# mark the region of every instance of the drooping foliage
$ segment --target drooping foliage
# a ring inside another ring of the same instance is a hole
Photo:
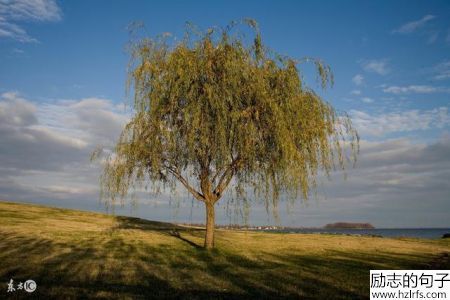
[[[299,66],[304,62],[313,62],[317,68],[320,83],[324,87],[333,81],[330,68],[318,60],[310,59],[296,60],[279,55],[264,46],[256,22],[245,20],[252,37],[247,38],[236,29],[235,22],[225,28],[215,28],[199,33],[188,28],[184,39],[178,42],[162,36],[155,39],[144,38],[132,45],[129,75],[129,87],[133,97],[133,117],[123,131],[113,153],[107,160],[102,178],[103,197],[113,202],[124,198],[133,185],[147,181],[167,187],[180,182],[197,200],[214,203],[221,198],[228,185],[233,184],[238,197],[245,195],[246,187],[251,187],[268,202],[277,203],[280,194],[306,198],[315,186],[318,171],[322,170],[327,174],[336,167],[344,168],[348,160],[355,161],[358,148],[358,136],[347,116],[337,114],[333,107],[302,82]]]

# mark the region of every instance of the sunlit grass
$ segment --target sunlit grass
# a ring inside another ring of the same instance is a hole
[[[124,217],[116,217],[94,213],[4,202],[0,202],[0,280],[5,283],[0,290],[0,299],[6,294],[6,284],[11,278],[17,281],[24,281],[31,278],[37,282],[38,288],[33,295],[48,298],[178,298],[200,299],[287,298],[346,299],[367,298],[369,289],[369,269],[449,268],[448,260],[437,259],[444,253],[450,252],[450,242],[445,240],[398,239],[307,234],[282,234],[218,230],[216,237],[217,248],[211,252],[201,249],[204,232],[169,224]]]

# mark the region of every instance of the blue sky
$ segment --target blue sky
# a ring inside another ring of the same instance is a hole
[[[112,144],[129,116],[121,107],[125,99],[125,84],[128,55],[124,48],[130,37],[126,27],[133,21],[143,21],[150,37],[166,31],[181,37],[187,20],[203,28],[249,17],[258,20],[264,42],[279,53],[298,58],[309,56],[320,58],[330,65],[335,76],[335,87],[319,92],[338,109],[347,111],[353,118],[362,138],[359,167],[348,172],[348,178],[345,182],[338,173],[331,182],[325,181],[319,189],[319,199],[298,206],[284,218],[284,225],[317,226],[336,221],[369,221],[380,227],[450,226],[450,183],[444,178],[450,178],[450,114],[450,1],[281,1],[104,1],[0,0],[0,135],[2,142],[0,149],[0,198],[87,209],[100,210],[96,180],[99,170],[85,159],[97,143]],[[162,195],[151,201],[143,200],[137,215],[155,219],[202,219],[203,208],[196,208],[192,217],[167,206],[168,195]],[[309,86],[320,91],[312,72],[312,66],[305,65],[300,68]],[[266,223],[267,215],[257,204],[252,211],[250,223]],[[219,219],[225,224],[229,219],[219,212]],[[190,200],[179,206],[191,207]]]

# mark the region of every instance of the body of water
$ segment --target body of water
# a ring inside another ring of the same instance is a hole
[[[297,229],[275,230],[270,230],[273,231],[288,233],[312,233],[333,234],[356,235],[383,236],[381,237],[400,237],[423,238],[434,239],[441,238],[446,233],[450,233],[450,228],[420,228],[414,229],[410,228],[406,229],[318,229],[306,228],[304,229]]]

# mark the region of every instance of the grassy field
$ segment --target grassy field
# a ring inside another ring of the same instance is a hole
[[[125,217],[115,217],[102,214],[16,203],[0,202],[0,298],[30,296],[46,299],[96,298],[131,299],[139,298],[236,299],[275,299],[279,298],[332,299],[348,299],[369,298],[369,269],[403,269],[432,268],[449,269],[449,263],[445,253],[450,252],[450,241],[446,240],[396,239],[368,237],[304,234],[283,234],[217,230],[216,250],[209,252],[201,248],[204,231],[180,227],[170,224]],[[7,282],[11,279],[18,281],[34,279],[39,287],[32,295],[22,291],[7,294]]]

